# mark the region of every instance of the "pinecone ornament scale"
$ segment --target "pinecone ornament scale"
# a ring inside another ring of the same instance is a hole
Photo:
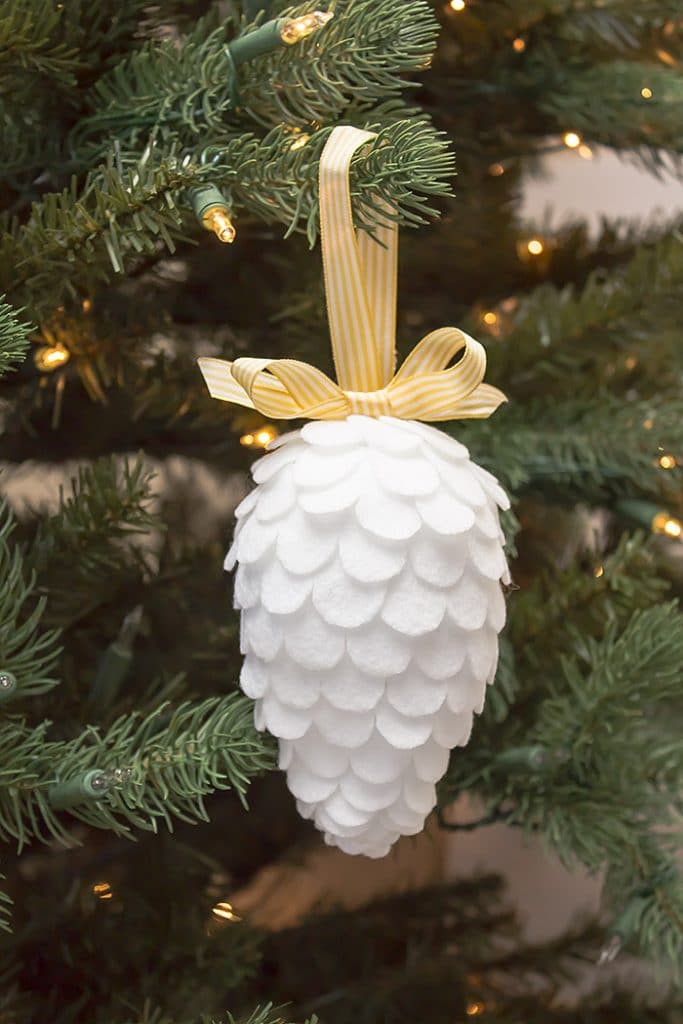
[[[242,690],[255,701],[255,724],[278,737],[282,766],[301,815],[312,818],[327,842],[353,854],[383,857],[399,836],[418,833],[435,804],[435,784],[446,770],[450,748],[468,743],[473,714],[482,710],[487,683],[493,680],[506,607],[500,583],[509,580],[497,510],[510,504],[495,478],[471,461],[465,447],[436,429],[414,421],[351,415],[347,420],[317,421],[283,437],[252,469],[256,487],[238,507],[235,537],[225,568],[236,566],[235,605],[241,612]]]

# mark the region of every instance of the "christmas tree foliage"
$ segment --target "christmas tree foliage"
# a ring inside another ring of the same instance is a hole
[[[0,517],[0,1016],[1,1024],[314,1024],[445,1024],[477,1017],[499,1024],[671,1024],[682,1019],[683,885],[678,860],[683,776],[681,571],[683,430],[683,245],[677,223],[604,223],[596,239],[578,222],[551,230],[519,219],[521,179],[551,149],[609,147],[661,174],[680,172],[683,29],[679,0],[333,0],[291,8],[268,0],[100,0],[0,0],[0,197],[0,453],[4,499]],[[391,897],[356,910],[328,909],[287,928],[259,929],[231,895],[320,838],[298,815],[277,766],[276,743],[253,726],[252,702],[239,691],[239,626],[221,561],[253,454],[287,426],[208,397],[196,357],[293,357],[332,372],[319,253],[318,167],[324,144],[339,123],[367,129],[378,137],[352,158],[351,189],[356,224],[372,233],[389,209],[401,226],[398,335],[403,356],[432,328],[456,324],[486,344],[489,381],[509,398],[492,418],[442,424],[507,488],[513,510],[502,515],[513,577],[497,675],[467,747],[455,749],[439,789],[438,823],[452,832],[501,821],[537,836],[568,865],[603,877],[603,917],[543,946],[522,943],[498,880],[486,877]],[[656,979],[647,992],[596,967],[621,952],[639,956]],[[466,792],[482,810],[477,820],[461,820],[451,804]],[[570,980],[578,973],[600,991],[576,996]]]

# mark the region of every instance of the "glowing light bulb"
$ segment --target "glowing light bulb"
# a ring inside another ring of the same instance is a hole
[[[238,921],[242,920],[240,916],[235,913],[230,903],[226,901],[221,901],[212,908],[212,914],[217,918],[230,921]]]
[[[563,141],[566,146],[571,149],[576,149],[581,145],[582,139],[580,135],[573,131],[569,131],[563,134]]]
[[[520,53],[524,52],[526,48],[526,41],[521,37],[517,37],[512,41],[512,46],[515,52]]]
[[[280,30],[280,35],[283,42],[288,45],[292,45],[300,41],[326,25],[334,16],[333,12],[314,11],[302,16],[286,21]]]
[[[653,519],[651,525],[652,533],[661,534],[674,538],[680,538],[683,531],[683,525],[680,520],[672,516],[665,512],[659,512]]]
[[[652,418],[648,418],[643,421],[643,428],[647,430],[649,430],[653,429],[654,422]]]
[[[496,162],[489,165],[488,172],[490,175],[495,177],[503,175],[505,172],[505,167],[500,163]]]
[[[33,358],[37,368],[43,372],[53,372],[70,360],[70,352],[60,344],[56,345],[42,346],[35,350]]]
[[[665,454],[660,457],[658,461],[661,468],[667,470],[675,468],[677,465],[677,461],[674,455],[670,454]]]
[[[248,433],[241,436],[240,439],[240,443],[244,446],[253,446],[255,439],[254,435],[252,433]]]
[[[533,238],[528,241],[526,247],[530,254],[536,256],[542,254],[544,250],[544,245],[542,241],[537,238]]]
[[[484,1003],[476,1001],[469,1004],[466,1009],[467,1016],[476,1016],[480,1015],[484,1013],[485,1008]]]
[[[291,151],[295,151],[303,148],[307,144],[310,139],[310,135],[306,133],[298,133],[295,138],[289,147]]]
[[[484,313],[482,318],[485,324],[493,326],[498,322],[498,315],[493,311],[488,311]]]
[[[594,568],[593,573],[596,579],[601,578],[604,574],[604,567],[601,565],[599,565]]]
[[[583,143],[578,147],[577,151],[579,155],[583,159],[588,160],[592,160],[594,155],[591,147]]]
[[[84,313],[90,312],[92,308],[92,300],[88,298],[85,298],[82,303],[82,309]]]
[[[646,99],[652,98],[653,94],[652,90],[648,87],[643,87],[641,90],[641,96]]]
[[[638,360],[636,356],[630,354],[625,360],[625,366],[627,370],[632,370],[637,366]]]
[[[464,10],[466,5],[465,0],[450,0],[449,6],[453,11],[458,12]]]
[[[202,223],[205,228],[214,232],[221,242],[226,243],[232,243],[236,236],[236,231],[225,208],[218,206],[214,206],[207,209],[202,216]]]
[[[97,896],[100,900],[109,900],[113,898],[113,894],[110,883],[106,882],[102,882],[92,885],[92,893]]]

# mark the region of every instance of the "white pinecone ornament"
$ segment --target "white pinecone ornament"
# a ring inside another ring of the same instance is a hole
[[[497,668],[498,634],[506,621],[502,585],[508,578],[498,511],[510,503],[494,477],[470,459],[466,447],[437,429],[415,421],[353,415],[344,420],[314,422],[279,439],[252,470],[256,486],[238,507],[235,540],[225,564],[229,570],[237,563],[234,603],[241,612],[242,690],[256,701],[255,723],[279,739],[280,763],[301,814],[313,820],[327,842],[351,854],[382,858],[400,836],[418,833],[436,802],[435,785],[446,770],[450,749],[465,744]]]

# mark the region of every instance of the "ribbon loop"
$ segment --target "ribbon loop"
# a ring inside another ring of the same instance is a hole
[[[375,231],[375,236],[354,231],[350,198],[349,171],[352,154],[375,135],[344,125],[333,129],[320,159],[320,195],[321,239],[330,330],[338,384],[312,365],[292,359],[239,358],[233,362],[207,357],[197,360],[212,397],[256,409],[272,419],[342,419],[353,414],[439,421],[461,418],[486,418],[507,398],[498,389],[483,383],[487,357],[482,345],[455,327],[443,327],[423,337],[395,374],[395,344],[397,224],[389,219]],[[462,352],[460,360],[450,367],[449,363]]]

